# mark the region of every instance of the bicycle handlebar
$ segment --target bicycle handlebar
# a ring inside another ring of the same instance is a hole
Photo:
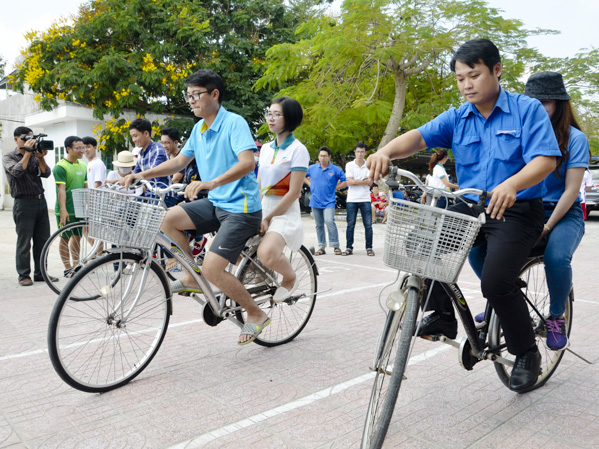
[[[395,183],[399,184],[398,177],[405,177],[411,180],[422,190],[426,192],[432,191],[437,192],[442,196],[454,199],[469,194],[477,195],[483,199],[490,198],[493,193],[482,190],[473,188],[461,189],[454,192],[450,192],[426,185],[420,180],[420,178],[410,171],[404,170],[394,166],[389,168],[388,180],[384,182],[391,187],[395,187]]]

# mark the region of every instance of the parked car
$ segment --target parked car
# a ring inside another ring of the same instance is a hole
[[[591,211],[599,210],[599,165],[590,165],[589,169],[591,172],[593,185],[591,189],[586,192],[586,204],[587,212],[589,215]]]

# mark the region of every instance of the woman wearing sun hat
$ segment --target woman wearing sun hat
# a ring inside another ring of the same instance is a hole
[[[547,344],[550,349],[558,350],[566,346],[568,341],[565,332],[565,322],[563,315],[572,283],[571,259],[585,232],[584,220],[579,191],[583,176],[589,161],[589,143],[575,117],[561,74],[557,72],[544,71],[531,75],[526,84],[525,95],[539,99],[549,115],[562,155],[558,160],[556,170],[544,180],[543,198],[546,222],[539,241],[545,239],[547,244],[544,255],[547,281],[550,297],[550,315],[547,319]]]

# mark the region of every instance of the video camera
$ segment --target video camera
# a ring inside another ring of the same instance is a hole
[[[44,151],[49,151],[54,149],[54,145],[53,141],[49,140],[42,139],[48,135],[41,133],[36,135],[27,135],[21,138],[26,141],[33,139],[36,141],[33,147],[29,148],[30,147],[24,147],[22,148],[28,151],[40,153]]]

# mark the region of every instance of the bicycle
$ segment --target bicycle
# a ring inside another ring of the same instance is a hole
[[[456,283],[459,274],[480,227],[483,215],[476,218],[430,206],[394,199],[389,213],[383,260],[385,264],[398,270],[398,277],[386,301],[387,312],[385,323],[379,337],[371,370],[375,373],[374,382],[363,431],[361,449],[382,448],[402,383],[406,379],[404,375],[417,332],[416,320],[421,303],[429,299],[424,297],[425,278],[439,282],[451,300],[467,335],[460,341],[450,339],[442,335],[421,337],[428,340],[446,343],[458,349],[458,361],[465,370],[472,370],[474,365],[483,360],[493,361],[498,377],[508,387],[514,359],[507,351],[499,320],[491,307],[487,305],[482,323],[476,324],[464,296]],[[549,310],[549,296],[546,284],[542,251],[535,249],[523,267],[518,280],[528,306],[531,322],[542,357],[542,371],[536,383],[527,392],[543,386],[556,370],[565,351],[552,351],[546,345],[547,327],[545,318]],[[410,172],[392,167],[388,183],[394,183],[397,176],[408,177],[424,190],[433,192],[433,205],[441,195],[461,201],[464,194],[477,194],[481,198],[477,206],[481,212],[488,193],[475,189],[464,189],[451,193],[424,186],[420,179]],[[574,294],[571,289],[565,310],[566,332],[569,337],[572,323]],[[405,272],[401,277],[399,269]]]
[[[73,275],[92,260],[102,255],[106,244],[101,240],[90,237],[88,233],[89,225],[88,218],[88,194],[91,189],[74,189],[73,194],[75,217],[82,219],[78,222],[70,223],[54,232],[45,243],[40,256],[41,268],[41,274],[48,287],[57,294],[60,294]],[[172,264],[173,259],[161,246],[157,246],[154,255],[155,260],[164,266],[168,278],[175,281],[182,271],[180,264]],[[101,188],[116,191],[123,191],[122,185],[114,184],[102,186]],[[173,192],[184,188],[184,184],[173,184]],[[164,201],[167,192],[158,192],[156,197]],[[73,239],[69,236],[78,236],[79,238]],[[203,255],[197,259],[199,263]],[[63,239],[68,237],[68,243]]]
[[[222,292],[214,291],[202,275],[202,268],[169,237],[159,229],[167,210],[160,199],[131,197],[122,193],[90,189],[88,201],[89,236],[112,243],[117,247],[104,249],[106,254],[91,261],[77,272],[59,295],[50,317],[48,336],[48,348],[53,367],[61,378],[72,387],[87,392],[105,392],[122,386],[134,379],[146,368],[159,349],[165,336],[172,311],[172,293],[163,267],[151,257],[159,244],[196,279],[202,292],[189,295],[203,306],[203,318],[208,325],[215,326],[227,319],[241,328],[245,321],[245,311]],[[258,345],[275,346],[292,341],[305,327],[314,309],[317,293],[317,268],[309,251],[303,245],[298,252],[286,252],[300,282],[293,295],[281,303],[274,303],[272,296],[280,281],[276,273],[263,267],[256,255],[260,237],[249,239],[237,265],[228,268],[242,282],[258,305],[268,314],[272,321],[255,341]],[[143,182],[152,191],[172,191],[173,186],[163,189],[155,189]]]

